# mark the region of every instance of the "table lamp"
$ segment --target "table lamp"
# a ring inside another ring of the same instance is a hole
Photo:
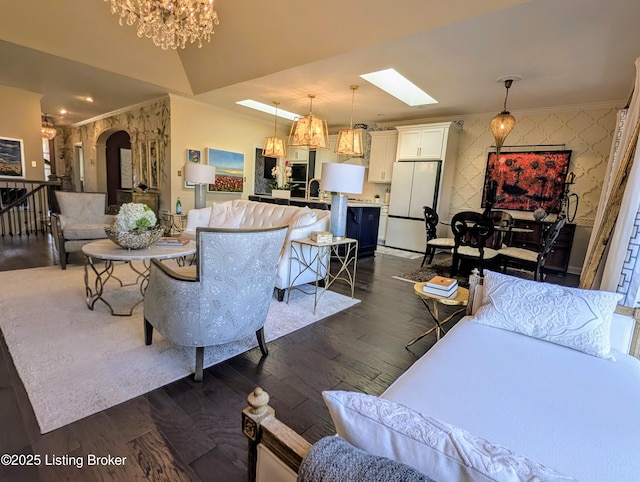
[[[209,184],[215,183],[215,167],[213,166],[197,163],[186,163],[183,168],[185,181],[195,184],[195,208],[198,209],[206,207],[206,193]]]
[[[356,165],[333,163],[323,163],[320,182],[322,190],[332,192],[331,205],[331,214],[330,229],[333,236],[338,239],[344,238],[346,234],[347,206],[348,198],[346,194],[361,194],[363,189],[365,167]]]

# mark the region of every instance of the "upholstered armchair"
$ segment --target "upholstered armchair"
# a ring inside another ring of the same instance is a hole
[[[152,260],[148,282],[144,298],[144,318],[145,344],[151,345],[154,327],[166,339],[178,345],[196,348],[195,381],[201,381],[203,376],[204,347],[224,344],[242,339],[255,333],[263,355],[268,355],[264,337],[264,326],[271,300],[273,296],[277,265],[283,249],[287,226],[267,228],[243,229],[196,228],[197,266],[172,269],[158,260]]]
[[[59,254],[61,269],[66,269],[69,253],[79,251],[86,244],[93,241],[107,238],[104,227],[114,223],[115,216],[106,214],[107,202],[106,193],[93,193],[77,192],[55,191],[56,199],[61,213],[52,213],[52,232],[56,248]]]

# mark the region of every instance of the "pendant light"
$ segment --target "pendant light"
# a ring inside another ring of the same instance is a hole
[[[43,115],[42,117],[41,136],[49,140],[53,140],[57,134],[57,130],[53,124],[51,123],[46,115]]]
[[[328,149],[329,144],[328,139],[328,129],[326,120],[312,114],[312,103],[315,95],[309,93],[310,103],[310,111],[309,115],[301,117],[295,121],[292,125],[288,142],[288,146],[293,146],[306,147],[312,149]]]
[[[284,140],[278,137],[277,136],[277,130],[278,108],[279,102],[275,101],[273,103],[275,106],[275,116],[274,137],[268,137],[265,139],[262,154],[264,157],[277,158],[282,158],[286,157],[286,146]]]
[[[355,92],[359,87],[356,85],[351,85],[352,93],[352,101],[350,125],[349,129],[339,131],[335,151],[338,154],[353,157],[362,157],[364,154],[364,148],[361,130],[353,129],[353,115],[355,96]]]
[[[514,127],[516,122],[514,117],[507,110],[507,103],[508,93],[514,79],[510,78],[504,80],[504,84],[506,89],[506,93],[504,103],[504,109],[491,120],[491,131],[495,139],[496,151],[496,157],[498,156],[505,140]]]

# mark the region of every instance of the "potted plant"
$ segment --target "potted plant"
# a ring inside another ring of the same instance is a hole
[[[379,194],[375,194],[374,197],[374,202],[376,203],[380,203],[380,196]]]
[[[284,165],[278,164],[272,168],[271,174],[274,179],[273,183],[269,184],[269,186],[272,191],[271,193],[272,197],[288,199],[291,197],[291,190],[298,186],[291,183],[292,169],[288,164],[288,161],[284,161]]]

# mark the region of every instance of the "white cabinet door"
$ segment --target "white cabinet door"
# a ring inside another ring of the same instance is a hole
[[[287,160],[294,162],[307,162],[309,157],[309,152],[307,148],[289,147],[287,150]]]
[[[397,131],[380,131],[371,133],[371,147],[369,165],[368,181],[379,183],[390,183],[392,178],[393,164],[396,156],[398,135]]]
[[[388,217],[388,206],[382,206],[380,211],[380,215],[378,231],[377,238],[379,244],[383,245],[385,241],[386,237],[386,233]]]
[[[415,129],[413,130],[399,130],[397,150],[397,159],[419,159],[419,154],[421,138],[421,129]]]
[[[421,159],[429,159],[440,160],[444,158],[444,143],[445,139],[444,134],[444,128],[438,127],[440,128],[431,128],[422,130],[419,151],[419,155]]]
[[[337,140],[337,135],[329,135],[329,149],[320,149],[316,150],[315,165],[315,172],[314,178],[321,178],[322,164],[325,163],[333,163],[338,162],[339,155],[335,153],[335,148]]]
[[[421,161],[414,163],[414,173],[411,186],[411,198],[409,206],[409,217],[414,218],[424,218],[423,207],[428,206],[434,208],[437,201],[441,161]]]

